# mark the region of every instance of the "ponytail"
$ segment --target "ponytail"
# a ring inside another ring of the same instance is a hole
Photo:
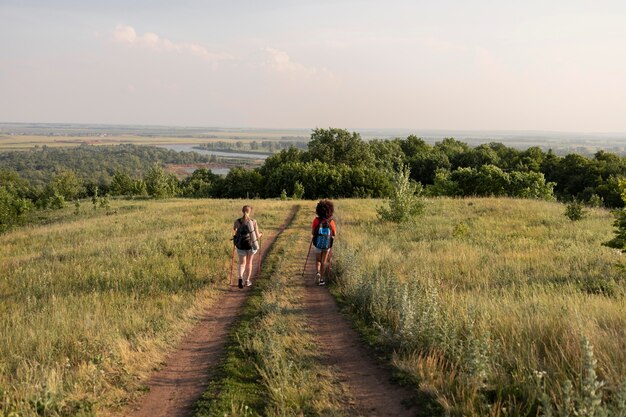
[[[250,220],[250,213],[253,207],[246,205],[242,208],[243,217],[242,218],[242,223],[244,223]]]

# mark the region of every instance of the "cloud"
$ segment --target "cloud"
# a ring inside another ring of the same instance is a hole
[[[113,40],[116,42],[146,48],[157,51],[164,52],[172,52],[192,55],[214,63],[220,61],[234,59],[231,55],[227,54],[210,52],[208,49],[198,43],[176,42],[159,37],[156,33],[151,32],[147,32],[139,36],[133,27],[125,25],[118,25],[113,32]]]
[[[266,67],[280,73],[297,74],[308,76],[315,76],[324,73],[328,73],[327,69],[319,69],[305,66],[305,65],[292,61],[290,57],[286,52],[273,48],[268,47],[263,50],[268,54],[268,59],[265,64]]]

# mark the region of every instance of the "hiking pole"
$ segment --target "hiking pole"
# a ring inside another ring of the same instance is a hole
[[[258,261],[257,275],[256,279],[258,280],[260,275],[261,267],[261,247],[262,241],[260,237],[259,240],[259,245],[258,254],[259,252]]]
[[[231,266],[229,280],[229,285],[232,286],[232,277],[234,262],[235,246],[233,245],[232,253],[231,258]]]
[[[305,261],[304,268],[302,274],[302,276],[303,278],[306,270],[306,268],[308,261],[308,260],[310,253],[313,240],[313,238],[312,237],[310,244],[307,254],[306,260]]]
[[[329,266],[327,274],[327,276],[329,279],[332,273],[332,256],[333,252],[332,248],[330,248],[329,259]]]

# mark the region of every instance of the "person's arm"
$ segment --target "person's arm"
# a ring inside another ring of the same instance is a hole
[[[313,220],[312,227],[312,235],[315,236],[317,227],[319,223],[319,221],[317,217]]]

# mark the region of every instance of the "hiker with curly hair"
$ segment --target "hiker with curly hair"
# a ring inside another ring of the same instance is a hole
[[[324,277],[327,273],[327,262],[329,255],[336,233],[336,224],[332,217],[334,212],[334,204],[329,200],[325,199],[318,202],[316,209],[317,216],[312,223],[313,247],[313,251],[316,255],[316,280],[320,286],[325,285]]]
[[[251,286],[252,284],[250,280],[252,272],[252,261],[259,248],[259,239],[264,235],[259,231],[257,221],[251,218],[252,210],[251,206],[245,205],[242,209],[243,216],[235,221],[233,227],[234,236],[233,239],[239,258],[239,272],[238,287],[243,289],[245,277],[245,286]]]

